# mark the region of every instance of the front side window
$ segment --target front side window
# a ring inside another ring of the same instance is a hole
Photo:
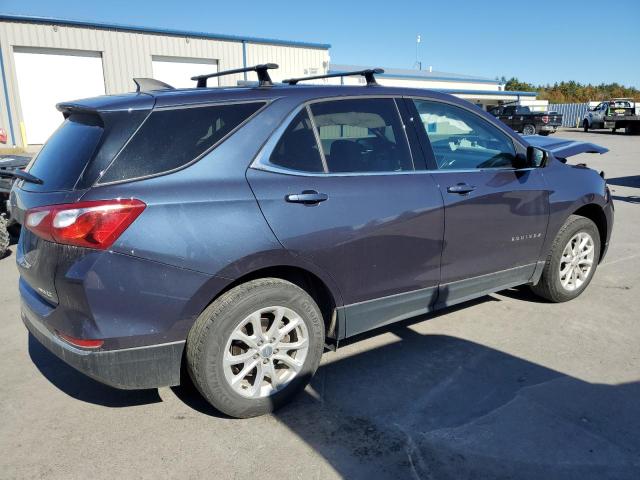
[[[338,172],[392,172],[413,170],[413,164],[406,137],[394,100],[389,99],[348,99],[311,104],[311,110],[326,162],[329,173]]]
[[[252,102],[254,103],[224,104],[211,106],[158,110],[152,112],[132,138],[108,168],[100,180],[101,183],[131,179],[167,172],[188,164],[215,145],[263,106],[265,102]]]
[[[414,102],[431,145],[438,169],[451,170],[493,168],[513,168],[516,155],[515,147],[511,139],[499,129],[477,115],[462,108],[437,102],[416,99]]]

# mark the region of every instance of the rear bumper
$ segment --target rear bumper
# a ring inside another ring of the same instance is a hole
[[[542,131],[544,131],[555,132],[559,126],[560,125],[550,125],[546,124],[541,126],[540,126],[539,130]]]
[[[100,382],[119,389],[144,389],[178,385],[180,381],[180,367],[185,341],[181,341],[157,345],[104,351],[89,351],[76,348],[60,339],[46,327],[39,315],[31,310],[23,297],[21,312],[22,319],[29,332],[46,348],[69,365],[90,377]]]

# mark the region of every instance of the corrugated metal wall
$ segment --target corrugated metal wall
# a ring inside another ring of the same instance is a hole
[[[217,60],[220,70],[243,67],[243,41],[237,41],[134,32],[86,27],[31,23],[14,21],[0,21],[0,42],[9,106],[5,98],[4,83],[0,75],[0,125],[9,130],[9,109],[11,113],[15,142],[21,147],[19,127],[22,120],[13,53],[14,46],[24,47],[94,51],[102,53],[106,94],[121,93],[135,90],[132,77],[152,77],[152,56],[168,56],[198,58]],[[316,68],[321,72],[325,72],[329,61],[329,49],[271,44],[260,44],[246,43],[246,65],[273,62],[280,64],[280,70],[272,76],[277,79],[305,74],[305,69]],[[220,85],[235,85],[237,81],[243,79],[243,75],[221,77]],[[43,88],[46,88],[46,72],[43,72]]]
[[[585,113],[587,112],[589,104],[587,103],[568,103],[566,104],[549,104],[549,111],[557,111],[563,115],[563,120],[562,125],[566,127],[576,127],[577,124],[581,124]]]
[[[277,63],[281,68],[269,72],[274,81],[281,81],[287,78],[297,77],[311,75],[310,69],[315,69],[315,74],[319,75],[327,73],[329,58],[328,50],[283,46],[279,46],[247,43],[246,47],[247,55],[247,65],[251,65],[269,62]],[[248,80],[258,80],[254,72],[248,76]]]

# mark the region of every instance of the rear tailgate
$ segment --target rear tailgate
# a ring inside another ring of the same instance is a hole
[[[58,298],[55,286],[55,275],[63,246],[42,239],[27,229],[23,227],[17,249],[16,261],[22,280],[50,303],[57,304]],[[72,192],[37,193],[29,192],[15,187],[11,193],[12,214],[19,216],[21,222],[24,218],[25,212],[31,208],[47,205],[73,202],[78,200],[84,192],[80,191]]]
[[[146,116],[153,105],[153,96],[141,104],[146,108],[121,110],[110,108],[106,103],[104,111],[89,106],[96,100],[88,100],[89,105],[77,102],[72,105],[58,106],[64,116],[64,121],[27,167],[27,171],[42,180],[42,184],[19,181],[15,182],[10,195],[11,213],[19,223],[24,224],[27,211],[33,208],[77,202],[94,182]],[[42,239],[24,227],[18,245],[16,259],[22,281],[50,303],[55,305],[59,301],[55,285],[55,279],[59,265],[68,263],[70,254],[83,255],[83,249],[71,248]]]
[[[548,122],[545,124],[552,126],[562,126],[562,114],[552,112],[545,114],[548,118]]]

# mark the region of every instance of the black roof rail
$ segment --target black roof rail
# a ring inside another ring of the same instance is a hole
[[[262,64],[249,67],[235,69],[223,71],[210,74],[202,75],[191,77],[191,80],[197,81],[197,88],[203,88],[207,87],[207,80],[210,78],[233,74],[255,71],[258,76],[259,86],[272,86],[273,84],[268,72],[269,69],[276,69],[280,66],[272,62],[266,64]]]
[[[303,81],[319,79],[352,76],[365,76],[367,86],[373,86],[378,85],[374,76],[374,74],[381,74],[385,71],[381,68],[374,68],[372,69],[367,69],[355,71],[340,72],[322,75],[303,77],[287,79],[282,82],[291,85],[296,85],[298,82]]]
[[[136,92],[143,92],[155,90],[165,90],[174,89],[174,87],[164,82],[151,78],[133,78],[133,80],[136,85]]]

